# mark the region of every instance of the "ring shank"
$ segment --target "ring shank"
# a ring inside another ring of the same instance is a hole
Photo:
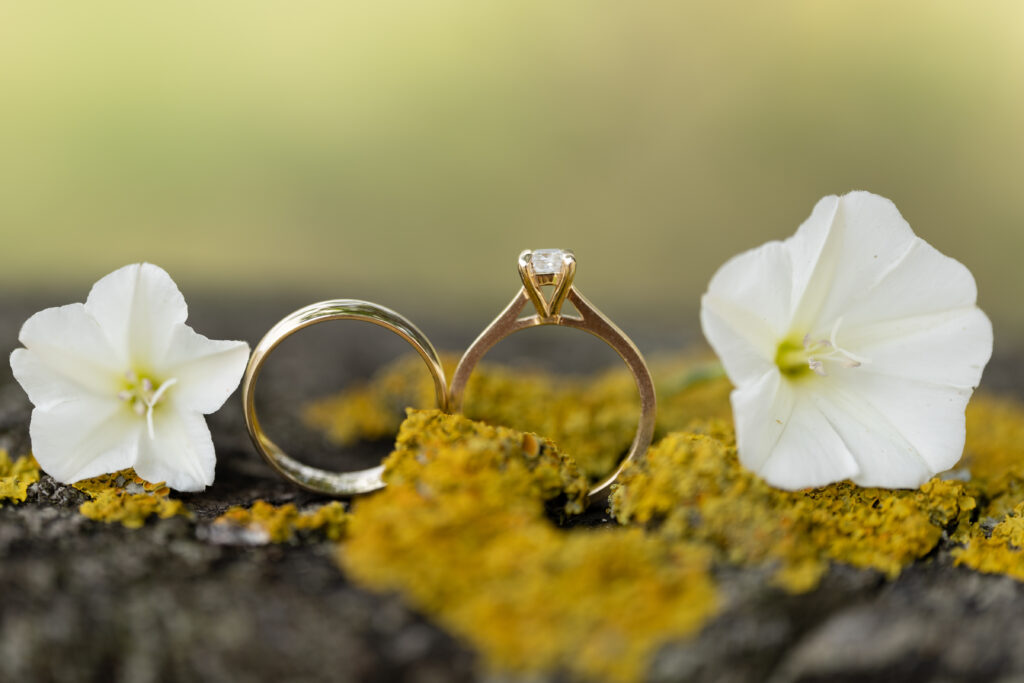
[[[434,382],[438,408],[447,412],[449,403],[446,379],[437,352],[423,333],[404,317],[394,311],[370,302],[351,299],[337,299],[315,303],[293,312],[273,326],[253,350],[242,381],[243,411],[248,432],[256,448],[271,467],[284,477],[302,487],[315,492],[335,496],[347,496],[371,492],[384,487],[382,466],[351,472],[334,472],[305,465],[287,454],[265,434],[261,427],[256,411],[254,398],[257,381],[266,359],[283,340],[305,327],[332,320],[355,320],[367,322],[383,327],[397,334],[415,348],[427,366]]]
[[[633,342],[612,322],[579,293],[575,286],[571,286],[566,297],[576,308],[581,317],[558,315],[543,318],[540,314],[520,319],[519,314],[531,299],[524,287],[506,308],[480,335],[463,355],[453,376],[450,394],[451,409],[455,412],[461,412],[466,386],[475,367],[492,347],[507,336],[524,329],[545,325],[555,325],[579,329],[599,338],[611,347],[627,365],[633,375],[640,398],[641,409],[638,427],[629,451],[614,471],[592,487],[588,494],[592,498],[606,491],[629,462],[641,456],[649,446],[653,438],[656,415],[656,396],[653,381],[644,359]]]

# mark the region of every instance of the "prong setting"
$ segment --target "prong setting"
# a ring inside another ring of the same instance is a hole
[[[520,255],[518,261],[519,272],[525,289],[539,316],[546,320],[558,317],[562,306],[573,283],[576,265],[575,257],[572,251],[560,249],[524,250]],[[541,286],[552,286],[555,288],[550,300],[539,290]]]

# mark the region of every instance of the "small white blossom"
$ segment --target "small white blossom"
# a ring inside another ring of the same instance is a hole
[[[218,409],[238,385],[250,352],[245,342],[210,340],[186,326],[187,310],[185,300],[170,276],[157,266],[147,263],[125,266],[96,282],[85,302],[38,311],[24,323],[18,338],[25,348],[13,351],[10,361],[13,373],[34,405],[30,428],[33,452],[41,467],[58,481],[68,483],[132,467],[144,479],[184,491],[199,491],[214,481],[215,455],[210,433],[203,416]]]
[[[822,198],[796,234],[783,242],[772,242],[733,258],[715,274],[702,301],[701,326],[735,387],[731,396],[740,461],[775,486],[788,489],[815,487],[846,479],[865,486],[917,487],[933,475],[957,464],[965,442],[965,408],[991,355],[993,338],[990,321],[976,305],[976,282],[968,269],[916,237],[893,203],[866,191]]]

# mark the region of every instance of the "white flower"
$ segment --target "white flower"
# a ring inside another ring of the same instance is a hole
[[[706,337],[719,356],[735,388],[731,396],[740,461],[775,486],[788,489],[815,487],[848,478],[863,486],[914,487],[954,465],[961,456],[965,439],[965,408],[991,355],[993,339],[990,321],[976,305],[976,282],[968,269],[918,238],[888,199],[864,192],[822,198],[796,234],[783,242],[772,242],[733,258],[715,274],[702,301],[701,322]]]
[[[27,319],[18,338],[26,348],[13,351],[10,360],[13,373],[34,405],[30,428],[33,452],[41,467],[58,481],[68,483],[132,467],[142,478],[184,491],[201,490],[214,481],[215,455],[211,437],[203,415],[217,410],[238,385],[249,355],[245,342],[209,340],[186,325],[186,301],[169,275],[157,266],[145,263],[126,266],[104,277],[93,286],[85,304],[78,303],[43,310]]]

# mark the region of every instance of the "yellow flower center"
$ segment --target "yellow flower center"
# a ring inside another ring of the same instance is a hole
[[[153,411],[172,386],[178,382],[177,378],[170,378],[158,383],[148,376],[141,376],[133,370],[129,370],[125,375],[125,388],[118,394],[118,398],[128,404],[134,413],[140,416],[145,416],[150,438],[155,438],[153,419]]]
[[[805,335],[798,342],[796,336],[791,336],[779,344],[775,358],[775,362],[783,375],[791,379],[807,377],[811,372],[822,377],[828,376],[824,361],[835,361],[845,368],[856,368],[870,361],[839,346],[836,339],[842,319],[840,318],[833,327],[829,337],[812,341],[810,334]]]
[[[791,379],[796,379],[808,376],[813,370],[811,365],[813,361],[808,348],[803,341],[796,341],[788,338],[779,345],[776,355],[775,362],[782,374]]]

